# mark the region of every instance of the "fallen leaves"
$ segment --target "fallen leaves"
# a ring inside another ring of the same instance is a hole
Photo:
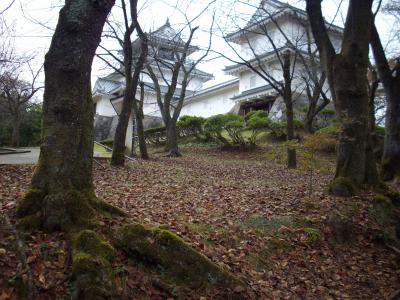
[[[328,213],[337,205],[339,200],[325,194],[325,187],[331,177],[318,172],[312,200],[308,198],[309,178],[305,172],[286,170],[284,166],[273,164],[259,158],[257,154],[227,153],[207,149],[187,151],[182,158],[174,159],[160,157],[149,161],[134,161],[124,168],[113,168],[103,161],[104,169],[95,165],[94,182],[98,196],[128,212],[130,221],[137,221],[149,226],[160,224],[167,226],[212,260],[246,281],[249,287],[247,299],[385,299],[400,285],[399,259],[391,252],[372,243],[365,229],[371,200],[368,195],[347,200],[358,204],[353,220],[357,226],[356,238],[350,244],[336,245],[331,242],[330,233],[326,226]],[[39,295],[56,298],[67,293],[70,260],[66,241],[63,235],[35,232],[25,238],[27,263],[33,272]],[[172,299],[170,292],[165,292],[143,271],[119,254],[114,267],[119,270],[116,283],[120,292],[130,299]],[[29,185],[32,167],[22,166],[0,166],[0,210],[12,216],[18,200]],[[15,296],[15,290],[7,290],[10,280],[19,276],[18,258],[12,250],[13,239],[8,233],[0,231],[0,299]],[[127,221],[122,219],[101,219],[100,226],[106,231]],[[208,295],[189,294],[187,299],[217,299]]]

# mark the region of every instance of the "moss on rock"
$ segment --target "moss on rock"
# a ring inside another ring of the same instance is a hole
[[[83,230],[76,235],[73,241],[73,248],[81,252],[88,253],[95,256],[104,258],[108,260],[112,260],[115,254],[115,249],[111,245],[111,244],[107,242],[102,240],[98,237],[94,231],[90,230]]]
[[[176,282],[187,286],[194,289],[206,289],[215,285],[229,287],[234,287],[244,285],[239,280],[212,262],[207,258],[192,248],[176,235],[170,231],[158,227],[150,229],[146,229],[141,225],[135,224],[123,227],[117,234],[116,245],[129,254],[153,267],[161,268],[165,274]]]
[[[341,197],[350,197],[355,195],[358,191],[358,189],[354,182],[349,178],[347,177],[343,177],[339,176],[334,179],[331,183],[329,187],[329,192],[336,196]]]
[[[72,273],[74,281],[74,298],[79,299],[109,299],[111,296],[114,288],[112,278],[112,270],[110,262],[111,262],[115,254],[114,248],[107,242],[102,240],[92,230],[83,230],[76,235],[73,239],[73,256]]]

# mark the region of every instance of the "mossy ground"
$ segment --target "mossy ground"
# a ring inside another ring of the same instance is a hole
[[[244,285],[240,281],[219,267],[187,244],[180,238],[170,231],[159,227],[148,229],[138,224],[125,226],[119,233],[116,242],[117,246],[136,259],[145,263],[150,266],[158,268],[167,275],[169,279],[176,283],[185,285],[197,290],[208,289],[214,286],[222,286],[234,288],[239,285]]]

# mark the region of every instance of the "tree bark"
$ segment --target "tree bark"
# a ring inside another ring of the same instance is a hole
[[[140,85],[141,89],[140,98],[140,102],[138,106],[138,110],[136,114],[137,133],[138,137],[139,147],[142,159],[149,159],[149,156],[147,151],[147,147],[145,139],[145,135],[143,121],[144,117],[143,113],[144,95],[144,84],[142,81]]]
[[[331,186],[331,192],[339,196],[349,196],[355,193],[356,187],[367,186],[374,186],[379,183],[375,161],[372,151],[369,122],[368,95],[365,79],[367,73],[369,42],[372,18],[371,9],[373,0],[351,0],[349,6],[343,37],[341,54],[336,54],[327,32],[321,10],[321,0],[307,0],[307,9],[314,37],[321,57],[321,61],[326,72],[331,91],[333,90],[335,107],[341,127],[337,152],[337,158],[335,178]]]
[[[297,164],[296,159],[296,151],[290,143],[294,140],[294,127],[293,120],[294,116],[293,111],[293,104],[291,84],[291,54],[289,50],[283,54],[283,66],[284,88],[284,100],[286,108],[287,130],[287,143],[288,141],[287,150],[287,164],[288,168],[296,168]]]
[[[94,193],[92,178],[93,138],[93,105],[90,82],[92,61],[97,47],[100,41],[101,32],[107,16],[114,4],[112,0],[106,1],[68,0],[60,11],[59,20],[48,52],[45,57],[44,69],[45,73],[45,86],[43,108],[43,117],[42,140],[39,162],[32,179],[31,188],[20,203],[17,212],[22,226],[43,228],[48,231],[59,230],[69,230],[75,227],[81,227],[88,226],[97,210],[112,208],[97,199]]]
[[[178,157],[182,156],[178,149],[178,136],[176,124],[176,121],[172,120],[169,121],[167,128],[167,146],[168,152],[167,156],[170,157]]]
[[[11,142],[11,146],[14,147],[19,147],[20,145],[20,124],[21,122],[19,113],[18,111],[14,114],[13,118],[12,131]]]
[[[394,70],[391,70],[385,55],[378,32],[374,24],[373,23],[371,33],[371,44],[378,71],[379,77],[383,85],[385,92],[387,105],[385,119],[385,138],[383,154],[381,165],[380,175],[383,180],[391,180],[396,177],[400,177],[400,67],[397,65]]]
[[[125,92],[122,103],[122,110],[118,118],[118,122],[115,133],[114,138],[112,155],[111,160],[111,165],[116,166],[120,166],[124,165],[125,159],[125,144],[127,128],[129,124],[129,121],[132,110],[132,104],[134,100],[134,96],[131,91],[132,89],[132,84],[126,79],[126,87]]]

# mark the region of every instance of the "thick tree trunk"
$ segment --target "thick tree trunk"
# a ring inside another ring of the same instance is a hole
[[[381,176],[383,180],[391,180],[396,177],[396,178],[400,178],[400,77],[398,74],[397,82],[393,80],[391,87],[391,93],[387,95],[387,106],[385,124],[385,136],[384,149],[381,166]]]
[[[380,173],[382,180],[391,180],[396,177],[400,177],[400,67],[398,66],[393,70],[391,70],[388,64],[380,38],[374,23],[371,32],[371,44],[378,71],[379,77],[383,85],[386,94],[387,104],[385,119],[385,138],[383,154]]]
[[[48,52],[45,58],[44,68],[45,74],[45,85],[43,109],[43,117],[42,140],[39,162],[32,179],[31,189],[20,203],[17,212],[22,226],[37,227],[50,231],[55,230],[69,230],[73,227],[88,226],[97,209],[110,208],[103,202],[101,202],[95,197],[92,180],[93,136],[93,106],[90,81],[92,61],[99,43],[103,26],[114,1],[68,0],[61,10],[58,23]]]
[[[339,137],[337,156],[336,178],[340,177],[349,178],[355,184],[359,186],[366,184],[376,184],[378,181],[375,160],[371,152],[370,128],[369,115],[369,100],[365,82],[365,78],[367,70],[367,63],[355,62],[352,57],[346,57],[339,55],[335,58],[334,71],[334,75],[337,112],[341,123],[341,131]]]
[[[21,123],[19,114],[17,112],[13,117],[12,131],[11,142],[11,146],[14,147],[19,147],[20,145],[20,123]]]
[[[178,157],[182,155],[179,151],[178,146],[178,138],[176,125],[176,121],[170,120],[167,127],[167,149],[168,153],[167,156],[172,157]]]
[[[340,196],[352,196],[358,187],[375,186],[379,183],[376,165],[372,150],[370,133],[367,85],[365,81],[368,64],[368,55],[372,17],[371,10],[373,0],[350,0],[343,38],[341,54],[336,54],[327,32],[322,14],[320,0],[307,0],[307,9],[313,33],[330,86],[334,100],[336,112],[341,125],[341,129],[337,151],[337,161],[335,178],[331,185],[330,191],[334,194]]]

